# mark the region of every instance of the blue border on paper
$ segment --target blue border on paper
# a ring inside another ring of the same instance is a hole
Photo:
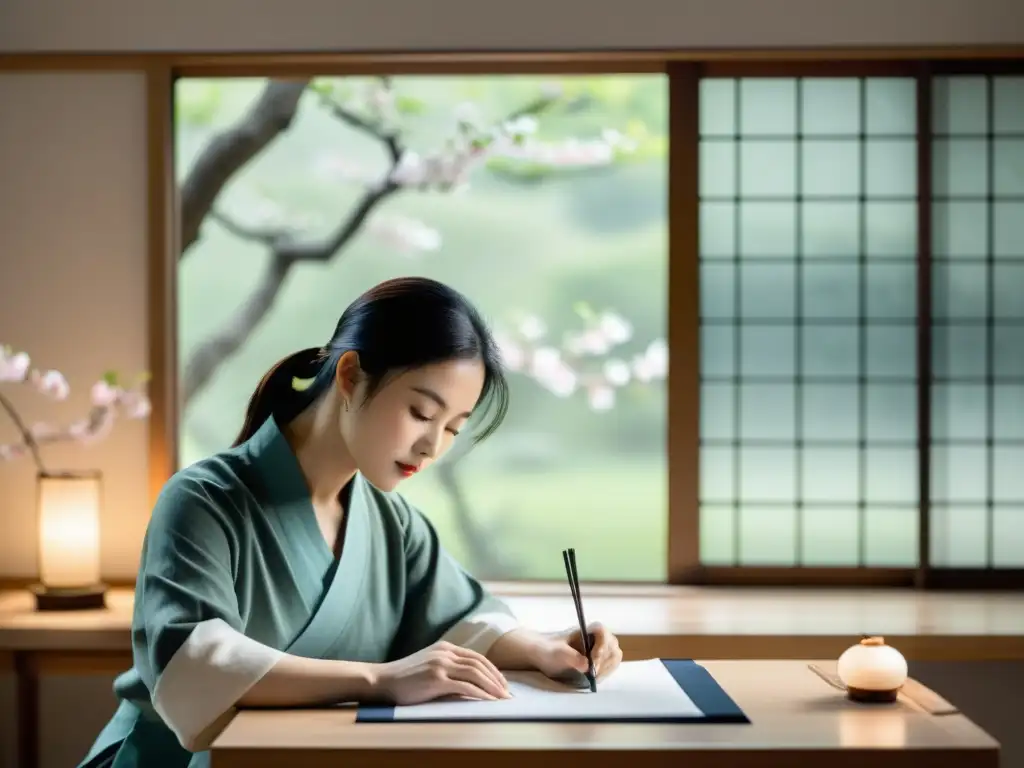
[[[700,716],[589,718],[584,717],[492,718],[456,718],[450,719],[439,717],[408,719],[396,719],[394,706],[360,706],[357,711],[356,723],[384,723],[467,722],[555,722],[604,723],[624,722],[637,723],[749,724],[750,720],[741,709],[704,667],[689,659],[662,659],[663,664],[676,682],[687,694],[704,716]]]

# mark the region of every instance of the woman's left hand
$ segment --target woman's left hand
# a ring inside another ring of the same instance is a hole
[[[544,635],[539,645],[534,661],[537,669],[553,679],[559,677],[574,669],[585,674],[588,669],[588,663],[583,644],[580,629],[576,629]],[[598,623],[592,623],[587,628],[594,641],[591,654],[598,680],[612,673],[622,661],[622,654],[617,637]]]

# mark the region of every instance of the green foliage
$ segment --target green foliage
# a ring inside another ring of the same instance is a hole
[[[354,97],[355,88],[350,78],[323,77],[313,79],[308,89],[311,92],[324,99],[328,99],[343,103]]]
[[[421,115],[426,113],[429,108],[425,101],[414,96],[403,94],[397,94],[395,100],[395,107],[400,114],[409,115]]]
[[[175,122],[177,126],[207,128],[214,124],[223,104],[223,89],[220,81],[201,79],[182,79],[177,82],[174,93]]]
[[[484,168],[495,177],[512,181],[522,184],[538,184],[555,177],[561,178],[591,174],[595,172],[595,168],[583,167],[571,167],[561,168],[548,164],[503,156],[492,156],[485,161]]]
[[[104,372],[100,378],[103,383],[113,388],[124,386],[121,375],[118,371],[112,369]],[[143,371],[135,376],[135,387],[141,387],[149,382],[152,378],[152,374],[147,371]]]
[[[633,144],[633,150],[625,155],[622,159],[633,162],[643,162],[667,159],[668,155],[668,137],[663,127],[659,130],[654,130],[651,125],[637,118],[627,120],[624,136]]]
[[[547,272],[550,293],[550,320],[568,328],[591,327],[604,311],[613,311],[626,317],[635,330],[634,340],[623,348],[631,352],[641,350],[651,339],[664,336],[667,311],[667,289],[652,294],[651,286],[658,284],[664,275],[664,265],[646,258],[643,263],[633,259],[630,252],[624,252],[614,259],[588,270],[555,267]]]
[[[309,88],[310,91],[324,98],[329,98],[334,96],[336,84],[334,80],[326,78],[316,78],[310,83]]]
[[[599,316],[595,311],[589,302],[580,300],[573,303],[572,308],[573,312],[582,319],[585,323],[590,324],[597,320]]]
[[[506,90],[519,94],[518,98],[524,101],[555,89],[561,94],[553,107],[547,110],[541,125],[541,136],[553,138],[582,137],[597,135],[603,130],[611,128],[635,139],[650,138],[667,133],[667,78],[651,76],[566,76],[553,81],[550,77],[524,78],[522,82],[510,82],[497,78],[487,84],[490,100],[496,106],[511,99],[502,92]]]

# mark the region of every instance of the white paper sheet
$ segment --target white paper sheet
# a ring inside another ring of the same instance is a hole
[[[405,721],[428,720],[588,720],[636,720],[693,717],[703,717],[703,713],[679,686],[660,660],[623,662],[613,674],[599,682],[597,692],[577,689],[552,680],[537,672],[506,672],[513,698],[499,701],[447,700],[395,707],[394,719]]]

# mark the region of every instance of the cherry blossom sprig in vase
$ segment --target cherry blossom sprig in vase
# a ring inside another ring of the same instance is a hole
[[[90,388],[90,409],[85,416],[62,426],[46,422],[28,424],[10,399],[0,390],[0,410],[6,413],[19,435],[17,442],[0,444],[0,461],[8,461],[31,455],[37,471],[38,489],[39,583],[32,588],[39,610],[69,610],[101,608],[105,605],[105,590],[100,577],[100,529],[101,475],[98,471],[50,471],[43,459],[43,446],[59,442],[94,443],[110,433],[118,416],[143,420],[152,409],[146,391],[148,375],[140,375],[129,386],[122,382],[116,372],[108,372]],[[35,368],[27,353],[0,345],[0,385],[29,385],[39,393],[55,401],[65,401],[71,393],[65,376],[55,369]]]

